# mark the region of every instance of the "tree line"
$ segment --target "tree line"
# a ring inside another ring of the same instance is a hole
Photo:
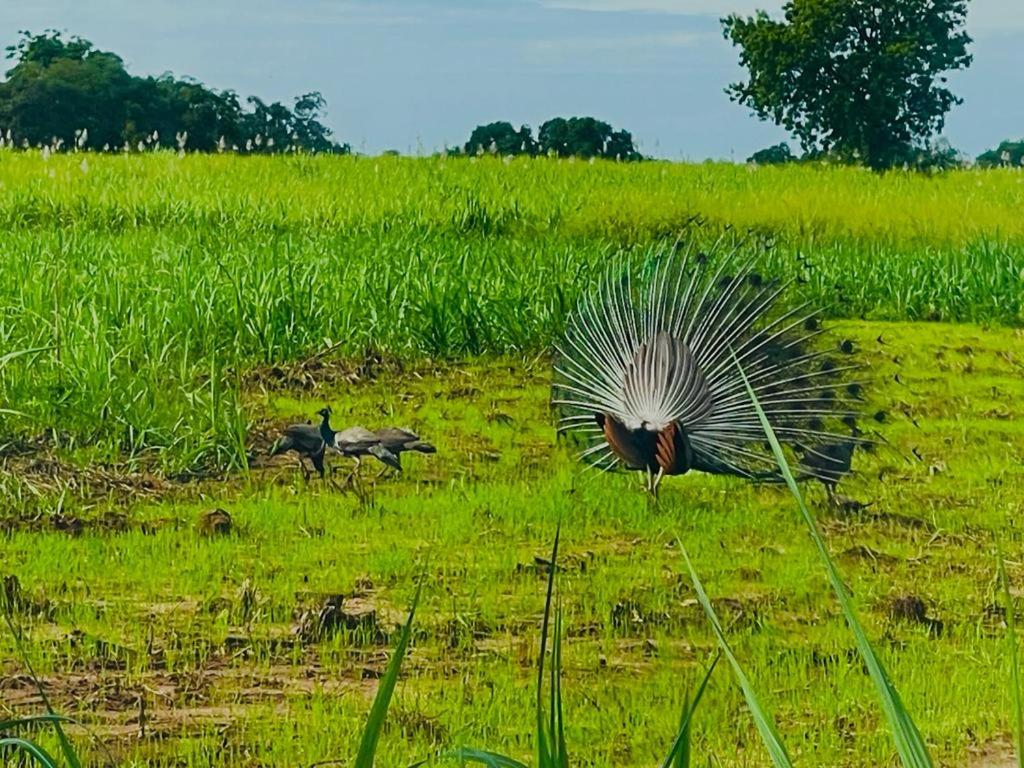
[[[351,148],[334,140],[331,132],[320,120],[326,101],[315,91],[298,96],[291,107],[276,102],[268,104],[252,95],[243,102],[233,90],[216,91],[197,81],[166,74],[154,78],[129,75],[121,58],[79,37],[66,38],[59,32],[51,30],[38,35],[23,31],[19,42],[7,48],[7,58],[15,62],[0,85],[0,126],[4,142],[16,146],[41,146],[97,150],[142,149],[160,145],[207,152],[229,150],[253,153],[300,151],[346,154]]]
[[[541,124],[535,139],[531,127],[523,125],[517,131],[511,123],[503,121],[494,122],[476,127],[463,147],[447,148],[448,154],[482,155],[486,153],[506,156],[513,155],[600,158],[632,162],[643,158],[634,145],[632,135],[627,130],[615,130],[607,123],[592,117],[556,117]]]
[[[747,162],[766,164],[813,160],[860,164],[876,170],[898,167],[932,170],[964,165],[964,158],[940,137],[948,111],[963,101],[948,89],[948,74],[971,65],[970,38],[966,31],[967,0],[786,0],[780,20],[760,11],[751,16],[733,15],[721,19],[724,35],[737,49],[747,78],[725,88],[730,99],[789,131],[803,152],[798,156],[784,143],[753,154]],[[53,148],[130,149],[174,145],[187,150],[268,153],[290,151],[349,153],[350,146],[337,141],[321,120],[326,103],[316,90],[297,97],[291,107],[250,96],[243,102],[233,90],[216,91],[190,78],[132,76],[117,55],[96,49],[89,41],[50,30],[37,36],[27,32],[6,53],[15,62],[0,85],[0,143],[17,146],[49,146]],[[476,127],[464,145],[445,150],[450,155],[546,155],[641,161],[631,134],[593,117],[557,117],[542,124],[535,135],[530,127],[499,121]],[[979,166],[1024,165],[1024,139],[1005,142],[976,158]]]

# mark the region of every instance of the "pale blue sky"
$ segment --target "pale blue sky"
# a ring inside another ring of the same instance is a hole
[[[59,28],[88,38],[100,47],[118,52],[135,73],[191,75],[210,85],[285,102],[304,90],[320,90],[329,101],[328,125],[358,150],[432,151],[446,144],[462,143],[476,124],[502,119],[534,126],[555,115],[591,114],[632,131],[644,153],[671,158],[744,158],[756,149],[785,138],[785,133],[752,117],[726,97],[722,88],[739,75],[736,51],[722,38],[718,17],[732,11],[778,10],[782,0],[363,0],[79,0],[0,0],[0,25],[12,43],[17,29]],[[954,145],[973,155],[1005,138],[1024,137],[1024,95],[1019,74],[1024,71],[1024,0],[971,0],[968,26],[975,39],[973,68],[952,78],[954,88],[966,101],[949,116],[946,133]]]

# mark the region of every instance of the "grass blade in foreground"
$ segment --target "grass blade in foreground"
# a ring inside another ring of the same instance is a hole
[[[684,707],[684,712],[678,734],[668,755],[661,768],[689,768],[690,762],[690,724],[713,672],[721,656],[720,651],[714,658],[703,679],[692,702],[687,701]]]
[[[1024,704],[1020,684],[1020,672],[1015,623],[1015,614],[1003,557],[1000,552],[998,559],[998,571],[1002,595],[1005,605],[1007,629],[1007,639],[1011,669],[1011,681],[1015,712],[1015,737],[1018,767],[1024,768]]]
[[[378,688],[362,737],[354,768],[373,768],[376,750],[392,696],[398,679],[399,671],[410,642],[412,627],[423,584],[423,577],[421,574],[409,612],[408,619],[403,627],[398,643]]]
[[[779,736],[772,717],[763,709],[749,680],[746,676],[727,641],[717,616],[680,539],[680,547],[691,577],[699,601],[705,612],[722,651],[728,661],[741,688],[758,730],[775,766],[779,768],[792,768],[792,763]]]
[[[512,758],[495,753],[469,748],[460,748],[451,753],[451,757],[460,761],[460,763],[476,763],[481,764],[489,768],[527,768],[526,765]]]
[[[897,751],[905,768],[931,768],[932,762],[920,733],[902,702],[881,661],[876,654],[857,616],[850,596],[819,532],[816,521],[805,502],[775,434],[738,360],[733,356],[738,370],[753,404],[784,478],[796,501],[826,570],[832,586],[839,600],[847,623],[854,635],[859,652],[876,687],[884,712],[892,730]]]
[[[556,615],[552,650],[553,656],[550,673],[549,708],[549,722],[545,723],[543,700],[545,662],[557,565],[557,559],[560,536],[560,523],[556,531],[550,562],[538,665],[536,710],[537,726],[537,768],[568,768],[568,757],[564,737],[560,683],[561,669],[561,646],[560,641],[561,619],[560,610]]]
[[[13,737],[0,739],[0,754],[7,754],[8,749],[12,750],[15,754],[18,752],[23,752],[29,756],[35,761],[46,768],[59,768],[54,759],[41,747],[28,740]]]
[[[568,768],[569,764],[564,732],[561,690],[561,641],[562,621],[560,608],[556,610],[552,639],[552,664],[549,670],[549,704],[547,716],[545,717],[544,698],[545,665],[557,566],[557,559],[560,536],[560,523],[557,528],[551,555],[542,625],[542,633],[538,665],[536,700],[536,728],[537,768]],[[487,751],[463,747],[441,756],[465,762],[475,762],[494,768],[527,768],[524,764],[510,757]]]
[[[70,718],[58,715],[50,714],[38,715],[21,718],[0,721],[0,732],[11,730],[16,728],[34,725],[42,723],[65,722],[73,722]]]
[[[57,735],[61,750],[69,768],[81,768],[81,764],[74,749],[60,722],[67,719],[58,715],[53,708],[43,686],[36,675],[23,645],[20,627],[16,626],[11,612],[12,607],[5,602],[3,606],[4,618],[14,639],[16,648],[47,710],[46,719],[51,722]],[[40,749],[30,742],[24,742],[36,749]],[[14,738],[13,742],[23,742],[23,740]],[[17,746],[21,749],[27,749],[23,746]]]

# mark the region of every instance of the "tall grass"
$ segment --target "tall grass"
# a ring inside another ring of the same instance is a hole
[[[905,768],[931,768],[932,762],[926,746],[910,714],[904,705],[881,660],[877,655],[858,618],[850,592],[843,581],[822,537],[813,514],[808,508],[772,427],[754,392],[738,359],[734,358],[740,375],[753,404],[784,479],[797,504],[841,607],[848,626],[854,637],[858,651],[876,689],[877,697],[891,729],[897,751]]]
[[[760,269],[779,278],[796,278],[793,297],[831,306],[831,316],[1024,323],[1024,224],[1017,214],[1024,200],[1024,175],[1010,171],[958,172],[932,179],[896,173],[881,177],[846,168],[757,169],[723,165],[576,163],[524,159],[513,162],[428,159],[178,157],[168,154],[92,158],[85,174],[73,157],[1,152],[0,224],[7,234],[0,252],[0,348],[36,348],[37,353],[11,362],[0,375],[0,408],[0,438],[15,438],[53,429],[66,444],[96,446],[107,459],[158,457],[166,471],[245,466],[245,417],[237,398],[238,374],[254,366],[296,363],[332,345],[340,355],[360,355],[369,347],[407,359],[538,353],[555,339],[580,292],[613,254],[625,250],[639,257],[670,244],[682,232],[709,242],[730,226],[763,245]]]
[[[383,730],[391,700],[398,680],[399,673],[411,640],[413,624],[422,589],[423,577],[421,576],[404,625],[384,675],[381,679],[372,707],[362,734],[359,748],[354,764],[354,768],[374,768],[378,743]]]
[[[556,533],[550,558],[537,667],[535,710],[535,730],[536,768],[570,768],[569,750],[565,735],[565,721],[563,709],[562,676],[562,614],[560,606],[554,598],[560,536],[560,525]],[[692,700],[687,699],[681,716],[679,729],[661,768],[689,768],[691,753],[691,724],[718,661],[717,655],[708,668]],[[461,764],[474,763],[493,768],[528,768],[525,764],[511,757],[495,752],[468,747],[461,747],[443,757],[458,760]],[[547,654],[549,638],[551,651],[549,663]]]
[[[682,553],[691,577],[698,600],[704,611],[720,648],[730,665],[743,694],[765,748],[775,768],[792,768],[792,762],[778,732],[777,726],[771,716],[762,704],[754,688],[728,643],[718,618],[684,547]]]
[[[1024,693],[1021,689],[1019,654],[1016,624],[1015,608],[1003,557],[1000,552],[997,559],[999,584],[1005,612],[1007,629],[1007,654],[1010,670],[1011,697],[1014,703],[1014,735],[1018,766],[1024,767]]]
[[[35,672],[23,643],[22,632],[13,615],[14,606],[9,603],[6,596],[0,595],[0,605],[7,627],[14,639],[16,649],[33,682],[46,710],[47,714],[8,719],[0,722],[0,755],[4,755],[6,750],[23,754],[45,768],[60,768],[61,764],[46,750],[36,742],[17,736],[4,736],[4,734],[40,725],[50,725],[55,731],[66,768],[81,768],[81,762],[62,725],[69,719],[56,713],[44,688]]]

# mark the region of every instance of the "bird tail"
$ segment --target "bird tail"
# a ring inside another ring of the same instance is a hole
[[[426,454],[433,454],[437,452],[436,448],[433,444],[420,440],[416,440],[406,445],[406,450],[411,450]]]
[[[786,306],[784,296],[788,283],[767,279],[752,270],[753,257],[745,252],[743,240],[725,243],[725,235],[708,254],[691,246],[650,257],[640,266],[619,262],[570,315],[563,339],[556,346],[552,404],[559,418],[559,430],[576,438],[584,461],[603,470],[623,465],[594,416],[605,415],[633,429],[659,429],[672,422],[683,426],[693,454],[693,468],[770,482],[778,469],[748,389],[752,389],[780,442],[792,450],[797,442],[813,447],[848,438],[860,413],[861,385],[850,373],[861,366],[832,357],[854,353],[853,343],[837,344],[831,353],[821,345],[818,311],[803,304]]]
[[[274,456],[291,450],[293,446],[293,441],[289,436],[285,436],[278,439],[271,447],[268,452],[268,456]]]
[[[399,457],[382,445],[376,444],[369,448],[368,452],[375,457],[388,466],[400,472],[402,469]]]

